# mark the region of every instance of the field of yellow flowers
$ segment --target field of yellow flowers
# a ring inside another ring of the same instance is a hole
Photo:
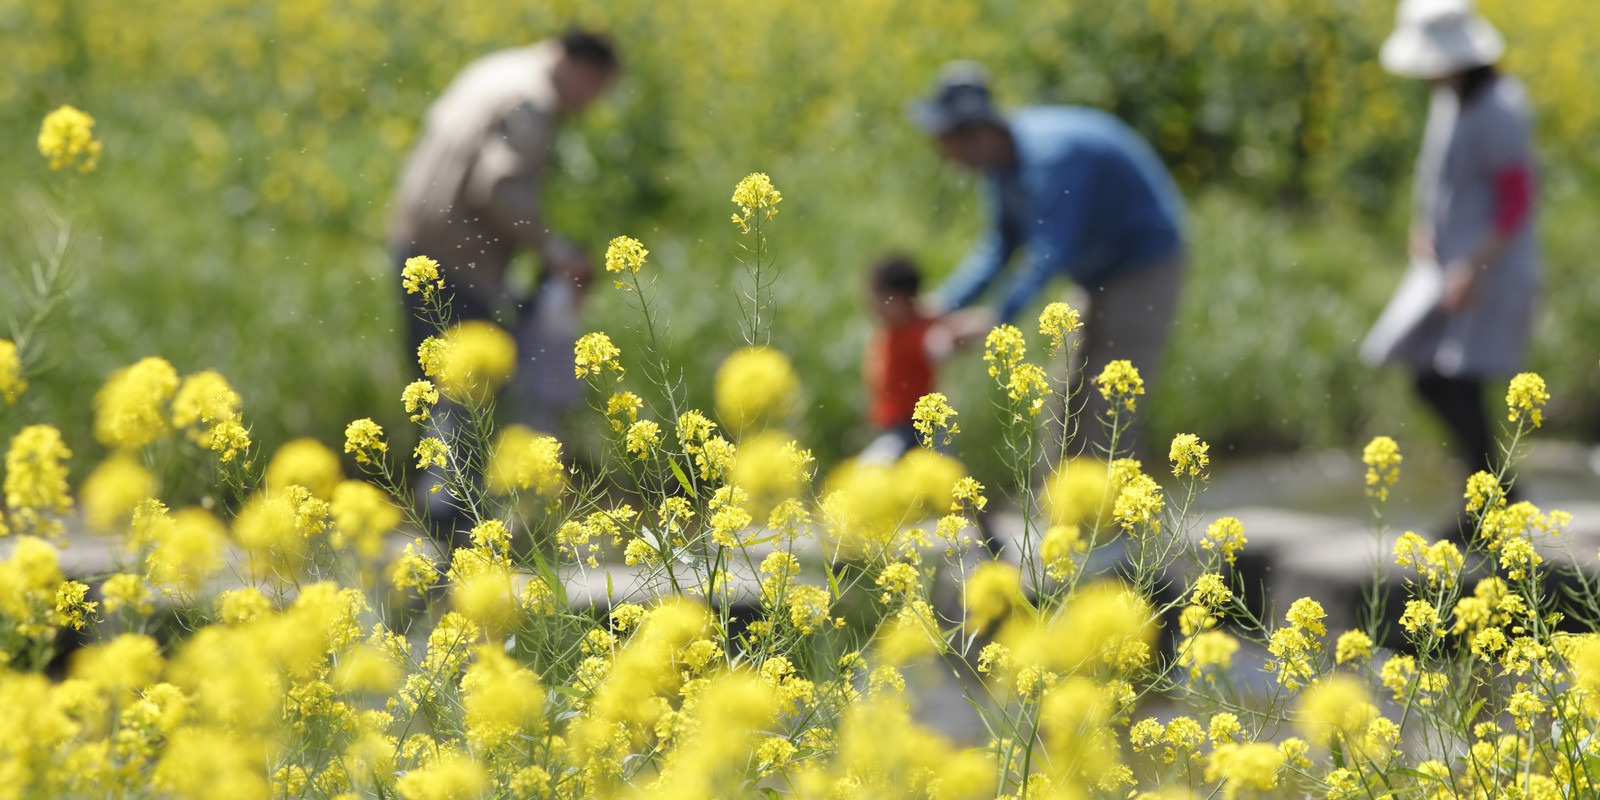
[[[1150,412],[1155,430],[1195,430],[1230,444],[1346,443],[1412,411],[1402,384],[1361,367],[1353,346],[1400,273],[1405,222],[1401,207],[1425,99],[1420,89],[1381,75],[1373,55],[1392,18],[1388,4],[1173,0],[972,3],[967,0],[659,4],[632,0],[524,4],[379,0],[186,0],[152,15],[109,0],[0,0],[0,127],[6,142],[28,142],[44,114],[65,102],[93,112],[108,153],[93,183],[62,193],[27,147],[2,148],[0,168],[18,187],[0,195],[0,260],[22,275],[56,249],[55,222],[69,215],[88,233],[64,244],[85,268],[60,278],[78,293],[51,316],[59,344],[34,382],[40,405],[65,407],[90,393],[110,370],[158,352],[187,368],[223,365],[248,398],[258,439],[275,444],[309,432],[334,437],[346,419],[372,408],[390,428],[403,420],[384,403],[409,377],[392,265],[381,240],[389,192],[427,104],[463,65],[486,51],[547,36],[574,20],[615,31],[628,67],[620,91],[563,135],[550,191],[553,220],[596,253],[619,227],[649,232],[675,319],[674,360],[706,374],[726,355],[731,329],[717,296],[688,287],[732,284],[735,246],[713,212],[726,186],[759,165],[792,191],[783,282],[780,334],[804,377],[853,373],[864,336],[861,267],[889,249],[910,250],[937,276],[957,261],[977,223],[971,188],[945,170],[903,117],[904,105],[950,57],[981,58],[994,69],[1005,102],[1079,102],[1115,109],[1155,143],[1193,197],[1194,269],[1180,324],[1205,336],[1180,337]],[[1569,387],[1550,416],[1567,430],[1592,425],[1600,387],[1586,365],[1600,319],[1591,270],[1600,109],[1594,94],[1596,6],[1588,0],[1484,1],[1484,10],[1509,36],[1509,68],[1526,78],[1539,105],[1549,275],[1553,291],[1536,340],[1535,367]],[[859,389],[850,381],[808,381],[803,423],[826,462],[859,445]],[[598,297],[587,313],[595,325],[621,331],[629,312],[616,298]],[[1259,330],[1299,330],[1264,343]],[[838,331],[830,340],[801,339],[816,329]]]
[[[1593,796],[1600,776],[1600,633],[1570,633],[1562,618],[1600,619],[1600,585],[1574,566],[1566,594],[1550,594],[1545,551],[1569,517],[1505,497],[1510,474],[1474,474],[1462,495],[1474,529],[1462,543],[1386,535],[1380,520],[1404,459],[1394,439],[1378,436],[1364,450],[1366,492],[1406,594],[1402,609],[1373,604],[1360,626],[1337,632],[1316,598],[1296,598],[1280,617],[1253,612],[1233,567],[1250,535],[1234,517],[1196,530],[1190,510],[1212,469],[1210,445],[1191,433],[1173,437],[1167,464],[1146,466],[1121,452],[1071,458],[1042,419],[1074,406],[1049,368],[1067,362],[1080,316],[1065,302],[1046,305],[1030,332],[1002,324],[984,342],[985,400],[966,406],[934,393],[916,403],[920,448],[892,466],[848,464],[819,484],[813,452],[783,429],[795,417],[800,380],[775,331],[774,293],[726,311],[744,342],[717,368],[707,408],[693,403],[670,353],[667,293],[647,239],[612,237],[603,264],[639,348],[624,349],[604,330],[584,334],[573,350],[573,372],[586,383],[604,456],[589,469],[569,468],[557,437],[493,422],[493,399],[516,359],[509,335],[479,322],[452,327],[437,263],[422,255],[406,260],[395,290],[419,297],[438,330],[415,353],[423,376],[384,400],[419,438],[414,449],[368,415],[348,421],[334,448],[306,438],[267,454],[253,439],[246,401],[218,371],[181,372],[158,355],[116,369],[85,405],[52,409],[60,418],[84,417],[108,455],[81,481],[70,480],[71,448],[56,425],[25,418],[6,446],[0,572],[0,793],[7,797],[362,798],[816,797],[821,798],[1565,798]],[[793,205],[767,174],[744,177],[731,194],[744,273],[766,268]],[[958,674],[989,735],[977,744],[952,741],[911,714],[926,669]],[[86,114],[66,106],[48,116],[37,142],[54,169],[90,171],[106,155]],[[1112,443],[1140,411],[1145,389],[1136,364],[1114,361],[1084,389],[1104,395]],[[1527,372],[1511,380],[1505,399],[1511,464],[1552,398],[1542,377]],[[992,415],[1009,474],[986,486],[961,466],[971,421]],[[1016,503],[1025,526],[1013,558],[995,559],[983,545],[978,521],[991,501]],[[410,486],[427,469],[468,523],[459,543],[416,512]],[[10,339],[0,342],[0,402],[26,409],[34,369]],[[596,602],[576,603],[569,592],[606,559],[633,569]],[[1241,684],[1234,656],[1247,645],[1268,654],[1266,691]],[[75,556],[90,534],[114,555],[108,572],[85,575]]]

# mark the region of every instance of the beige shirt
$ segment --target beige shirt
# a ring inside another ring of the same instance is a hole
[[[553,144],[560,115],[552,76],[561,51],[559,43],[549,42],[489,54],[465,68],[428,110],[423,131],[403,171],[393,208],[390,244],[401,253],[429,256],[440,262],[455,289],[493,306],[505,297],[505,272],[517,248],[534,249],[547,259],[555,248],[570,246],[549,232],[543,217],[539,195],[540,178]]]

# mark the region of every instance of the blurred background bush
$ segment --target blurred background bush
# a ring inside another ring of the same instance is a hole
[[[1194,266],[1163,390],[1151,405],[1155,440],[1181,429],[1235,448],[1342,444],[1419,419],[1400,376],[1362,367],[1354,351],[1404,268],[1405,197],[1426,103],[1426,89],[1382,74],[1374,54],[1392,21],[1392,4],[1367,0],[1123,0],[1119,2],[892,0],[658,3],[650,0],[510,4],[485,0],[175,0],[155,6],[106,0],[1,0],[0,147],[0,259],[25,272],[51,207],[69,205],[83,235],[73,245],[82,285],[46,337],[31,402],[88,451],[86,402],[109,370],[159,352],[185,372],[214,365],[239,387],[258,440],[271,447],[293,434],[333,439],[349,418],[371,415],[398,428],[398,389],[409,376],[394,271],[382,243],[390,190],[426,107],[463,65],[490,50],[547,37],[574,22],[614,32],[628,69],[615,95],[564,132],[547,198],[555,221],[599,255],[610,236],[630,233],[650,246],[678,358],[699,401],[708,407],[711,369],[737,345],[730,187],[748,171],[768,171],[787,198],[772,234],[782,272],[774,343],[794,356],[810,401],[796,430],[827,461],[863,442],[859,361],[866,330],[863,266],[890,248],[911,251],[935,277],[958,261],[978,224],[971,181],[943,167],[902,113],[944,61],[963,56],[988,63],[1005,102],[1100,105],[1124,117],[1156,145],[1193,201]],[[1600,421],[1600,281],[1594,281],[1600,214],[1600,5],[1590,0],[1483,0],[1483,10],[1509,38],[1508,70],[1527,80],[1539,108],[1548,293],[1532,366],[1551,380],[1555,428],[1587,436]],[[100,170],[63,195],[30,144],[41,116],[63,102],[89,110],[107,147]],[[586,310],[588,326],[609,329],[627,350],[622,303],[603,283]],[[957,405],[980,418],[986,389],[968,359],[946,373]]]

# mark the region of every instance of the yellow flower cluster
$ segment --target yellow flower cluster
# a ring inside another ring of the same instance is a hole
[[[1195,434],[1183,433],[1175,436],[1169,449],[1169,460],[1172,465],[1174,476],[1188,475],[1192,477],[1200,476],[1209,465],[1209,445],[1201,441]]]
[[[1526,419],[1532,427],[1537,428],[1542,424],[1542,410],[1549,397],[1543,378],[1535,373],[1520,373],[1512,378],[1508,387],[1506,402],[1509,410],[1508,417],[1510,421],[1517,422]]]
[[[1107,414],[1115,415],[1121,410],[1132,412],[1136,410],[1135,397],[1145,394],[1144,383],[1137,369],[1128,360],[1114,360],[1107,363],[1100,374],[1094,379],[1102,398],[1112,404]]]
[[[609,336],[603,332],[593,332],[580,337],[575,345],[575,377],[582,378],[601,375],[602,371],[608,369],[620,377],[624,370],[619,360],[621,352],[612,342]]]
[[[50,169],[56,170],[75,165],[84,173],[93,171],[96,167],[103,148],[102,143],[94,138],[92,129],[95,122],[91,116],[70,105],[62,105],[44,118],[37,140],[38,151],[49,161]]]
[[[1206,550],[1219,550],[1230,565],[1236,563],[1237,555],[1247,542],[1242,523],[1235,517],[1225,516],[1219,518],[1208,526],[1201,541],[1202,548]]]
[[[629,425],[625,435],[625,448],[627,452],[639,458],[643,458],[650,454],[661,442],[660,424],[650,420],[642,420]]]
[[[355,456],[358,463],[369,464],[388,451],[382,427],[369,418],[352,421],[346,428],[345,435],[344,452]]]
[[[1425,578],[1430,587],[1454,587],[1464,564],[1464,557],[1453,542],[1442,540],[1431,545],[1414,532],[1407,531],[1398,538],[1393,548],[1396,565],[1412,569]]]
[[[73,455],[65,445],[58,430],[50,425],[31,425],[24,428],[12,438],[5,457],[4,496],[11,527],[19,532],[52,535],[59,533],[63,527],[59,517],[67,513],[73,505],[69,492],[67,460]]]
[[[562,445],[555,437],[539,434],[525,427],[514,425],[504,429],[501,433],[485,474],[485,481],[490,491],[499,494],[508,494],[513,490],[532,491],[545,499],[556,500],[566,486],[566,470],[562,460]]]
[[[516,346],[510,334],[494,323],[478,320],[469,320],[451,329],[443,340],[443,357],[434,375],[438,380],[438,390],[444,396],[459,402],[486,403],[513,374],[516,367]]]
[[[79,494],[85,522],[92,531],[105,534],[114,532],[119,526],[129,521],[139,503],[156,494],[158,490],[156,479],[135,457],[125,452],[114,452],[87,476],[80,487]]]
[[[191,440],[201,446],[219,453],[219,461],[229,463],[240,453],[247,450],[251,443],[240,409],[242,400],[221,375],[213,370],[207,370],[186,377],[172,400],[173,427],[188,430]]]
[[[1397,482],[1399,475],[1399,468],[1402,458],[1398,445],[1390,436],[1376,436],[1363,449],[1362,459],[1367,468],[1365,478],[1368,494],[1381,502],[1387,501],[1390,488]]]
[[[378,487],[364,481],[350,480],[341,482],[334,490],[329,506],[335,532],[331,542],[335,547],[350,546],[363,561],[375,562],[383,553],[384,537],[401,525],[403,515],[388,494]]]
[[[947,397],[941,393],[931,393],[918,399],[914,407],[913,416],[913,424],[924,446],[932,448],[942,431],[944,444],[950,443],[953,436],[960,431],[954,420],[958,413],[950,405]]]
[[[28,385],[23,375],[23,365],[16,345],[10,340],[0,339],[0,401],[12,406],[26,390]]]
[[[627,272],[631,275],[636,275],[644,264],[649,252],[639,240],[626,236],[619,236],[612,239],[608,245],[605,255],[605,268],[608,272],[617,273]],[[626,285],[618,281],[617,286],[621,288]]]
[[[103,444],[114,447],[137,449],[154,442],[169,430],[166,406],[180,385],[179,375],[169,362],[158,357],[149,357],[114,373],[95,396],[96,413],[95,436]]]
[[[1320,637],[1326,634],[1326,627],[1323,621],[1326,615],[1320,603],[1309,598],[1300,598],[1292,604],[1286,615],[1288,625],[1274,630],[1269,638],[1268,650],[1275,660],[1269,664],[1276,673],[1277,680],[1284,688],[1294,690],[1306,685],[1317,673],[1312,659],[1323,649]]]
[[[438,262],[427,256],[419,255],[407,258],[402,267],[402,287],[407,294],[421,293],[424,300],[431,300],[436,292],[445,288],[445,283],[440,273]]]
[[[243,401],[219,373],[208,369],[181,380],[172,365],[160,357],[149,357],[114,373],[95,395],[95,436],[104,445],[125,450],[136,450],[152,444],[174,428],[187,430],[190,440],[200,446],[218,453],[223,463],[232,462],[237,455],[250,447],[251,441],[240,410]]]
[[[783,200],[782,196],[765,173],[753,173],[748,175],[737,184],[731,201],[739,208],[739,213],[733,215],[732,221],[746,233],[750,230],[753,222],[758,223],[762,219],[770,219],[776,215],[778,205]]]
[[[316,497],[330,499],[336,487],[344,478],[338,455],[318,440],[310,438],[302,438],[289,441],[280,447],[268,464],[264,477],[264,484],[268,490],[283,490],[292,485],[304,486]]]
[[[779,351],[766,347],[745,347],[729,355],[716,372],[713,385],[718,418],[732,431],[739,432],[780,422],[792,412],[796,405],[800,382],[788,357]]]
[[[1068,304],[1063,302],[1051,302],[1043,309],[1039,318],[1039,333],[1049,339],[1048,352],[1053,355],[1066,351],[1068,337],[1082,327],[1079,312]]]
[[[1000,325],[991,330],[985,339],[984,350],[984,361],[989,364],[988,372],[991,377],[999,378],[1004,382],[1013,370],[1021,364],[1026,353],[1026,343],[1020,330],[1010,325]]]
[[[1138,472],[1125,482],[1117,496],[1112,515],[1124,531],[1131,532],[1144,529],[1158,532],[1161,528],[1161,515],[1165,505],[1164,497],[1158,484],[1148,476]]]

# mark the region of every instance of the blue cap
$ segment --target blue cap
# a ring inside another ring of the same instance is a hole
[[[940,135],[964,124],[980,121],[1000,123],[1002,120],[995,106],[988,84],[988,73],[979,63],[971,61],[957,61],[944,65],[930,95],[913,102],[908,111],[914,124],[930,135]]]

